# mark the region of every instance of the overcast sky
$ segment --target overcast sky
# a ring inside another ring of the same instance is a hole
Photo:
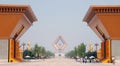
[[[20,39],[20,43],[25,43],[30,42],[32,47],[33,46],[37,43],[38,44],[41,46],[47,47],[46,48],[46,49],[54,52],[55,50],[53,46],[52,47],[52,43],[60,34],[67,43],[67,46],[65,50],[65,52],[66,52],[73,49],[74,47],[83,42],[88,46],[91,41],[93,44],[98,43],[100,44],[101,41],[96,35],[89,27],[84,21],[83,23],[83,19],[87,11],[91,4],[92,5],[118,5],[120,4],[120,0],[0,0],[0,3],[3,4],[28,4],[30,5],[38,20],[38,21],[33,24],[29,29]]]

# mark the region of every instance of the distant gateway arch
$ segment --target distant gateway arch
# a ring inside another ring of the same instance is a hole
[[[54,47],[56,50],[55,56],[64,56],[64,52],[63,54],[65,47],[66,49],[66,45],[67,45],[65,41],[62,37],[63,36],[59,36],[52,42],[54,43],[52,43]],[[63,43],[58,43],[61,42]]]

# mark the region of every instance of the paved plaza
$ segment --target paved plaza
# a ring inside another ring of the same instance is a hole
[[[73,59],[61,58],[52,58],[52,59],[38,60],[32,60],[28,62],[16,63],[0,63],[0,66],[120,66],[120,64],[116,64],[114,65],[110,63],[109,64],[95,63],[83,63],[77,62]]]

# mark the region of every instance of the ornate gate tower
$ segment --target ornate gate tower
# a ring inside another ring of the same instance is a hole
[[[36,20],[37,22],[37,19],[32,10],[30,6],[28,5],[16,5],[12,4],[14,5],[10,4],[0,4],[0,60],[2,60],[4,62],[21,62],[23,61],[22,57],[22,53],[23,53],[19,47],[20,45],[19,40],[22,35],[28,30],[28,27],[29,29]]]
[[[65,41],[62,37],[63,36],[59,36],[55,39],[57,40],[54,40],[53,45],[56,50],[55,56],[64,56],[64,50],[66,46],[66,42]]]

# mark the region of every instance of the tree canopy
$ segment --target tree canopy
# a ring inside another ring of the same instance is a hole
[[[37,44],[35,44],[33,48],[30,49],[32,50],[28,50],[26,49],[23,53],[23,58],[27,58],[25,57],[28,56],[31,58],[47,58],[45,57],[49,58],[50,56],[54,56],[54,53],[50,52],[51,51],[46,51],[45,47],[40,46]]]
[[[83,43],[81,43],[81,44],[74,48],[74,50],[69,51],[71,52],[66,53],[66,57],[75,57],[73,58],[80,57],[84,57],[85,55],[86,49],[86,45]]]

